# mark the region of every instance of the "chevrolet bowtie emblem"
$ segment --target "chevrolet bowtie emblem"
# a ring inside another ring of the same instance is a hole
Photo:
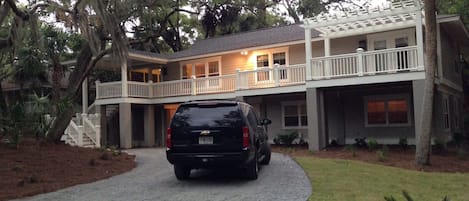
[[[204,130],[202,131],[201,131],[200,135],[209,135],[210,133],[210,131],[208,130]]]

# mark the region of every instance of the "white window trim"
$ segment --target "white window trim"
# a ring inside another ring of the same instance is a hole
[[[298,111],[299,124],[301,124],[301,110],[300,106],[304,104],[306,108],[306,102],[304,101],[289,101],[285,102],[281,102],[281,116],[282,128],[285,129],[307,129],[308,127],[307,125],[295,126],[285,126],[285,111],[284,107],[294,105],[292,106],[297,106]],[[307,118],[307,113],[306,116]]]
[[[207,78],[209,73],[209,67],[208,63],[211,62],[217,61],[218,63],[219,72],[219,76],[222,76],[222,67],[221,56],[217,56],[219,57],[213,57],[201,59],[193,60],[189,60],[180,62],[180,80],[184,79],[183,78],[183,69],[185,65],[190,64],[192,65],[192,75],[189,76],[191,77],[195,75],[195,65],[193,64],[199,63],[203,63],[205,66],[205,71],[206,73],[204,78]]]
[[[264,50],[256,51],[253,52],[253,56],[254,62],[253,60],[255,70],[259,69],[260,68],[266,68],[268,67],[260,67],[258,69],[257,63],[257,56],[264,55],[268,55],[268,61],[269,65],[268,68],[272,68],[273,68],[275,64],[273,62],[273,54],[278,53],[285,53],[285,66],[289,66],[289,47],[280,47],[282,48],[277,48]],[[257,78],[257,72],[256,75],[256,80],[255,78],[256,83],[269,82],[273,80],[273,75],[272,71],[269,71],[269,80],[258,81]]]
[[[363,104],[364,108],[364,120],[365,127],[407,127],[412,125],[411,112],[410,96],[407,94],[393,94],[391,95],[380,95],[366,96],[365,95]],[[387,101],[391,100],[395,100],[396,99],[404,99],[407,103],[407,123],[389,123],[388,114],[388,106]],[[386,123],[384,124],[368,124],[368,109],[367,105],[368,101],[385,101]]]

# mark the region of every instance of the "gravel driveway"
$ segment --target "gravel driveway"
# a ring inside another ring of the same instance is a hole
[[[138,200],[197,201],[219,201],[232,200],[267,201],[274,200],[279,201],[283,200],[294,201],[298,200],[302,201],[307,200],[311,193],[311,186],[303,170],[289,157],[281,154],[273,153],[270,165],[262,166],[257,180],[251,181],[243,179],[240,171],[232,170],[227,173],[215,171],[202,170],[192,171],[191,179],[186,181],[178,181],[174,175],[172,165],[167,162],[164,149],[134,149],[127,152],[136,155],[137,167],[130,172],[92,183],[74,186],[55,192],[35,196],[22,200],[42,200],[47,201],[58,200],[81,200],[85,201],[96,200],[120,200],[125,201]]]

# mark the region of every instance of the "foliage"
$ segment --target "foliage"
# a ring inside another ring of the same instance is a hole
[[[445,140],[440,138],[435,138],[433,141],[433,149],[436,154],[441,154],[446,152],[447,150],[447,144]]]
[[[367,145],[368,149],[372,150],[376,150],[378,147],[378,143],[376,139],[374,138],[369,138],[367,141]]]
[[[356,138],[354,139],[355,141],[354,145],[357,147],[364,148],[368,147],[367,146],[366,137],[362,137],[364,138]]]
[[[407,191],[403,190],[402,193],[404,197],[406,200],[407,201],[414,201],[414,200]],[[384,197],[385,201],[397,201],[397,199],[396,199],[392,196],[388,197],[386,196]],[[451,200],[447,197],[449,196],[445,196],[442,201],[449,201]]]
[[[462,148],[465,142],[465,136],[461,133],[455,132],[452,137],[452,141],[458,148]]]
[[[399,146],[403,149],[407,149],[408,147],[408,142],[407,138],[403,137],[401,138],[399,138],[399,143],[398,141]]]
[[[287,131],[287,132],[282,134],[278,134],[277,137],[280,143],[283,144],[288,145],[286,146],[291,146],[296,138],[298,138],[298,132],[296,131]]]
[[[469,29],[469,10],[467,9],[469,6],[469,0],[436,0],[437,6],[437,10],[439,14],[456,14],[461,16],[465,24]]]
[[[348,145],[344,147],[345,152],[346,151],[350,151],[351,152],[353,157],[356,157],[357,155],[357,147],[354,145]]]
[[[382,150],[377,150],[376,152],[378,159],[378,161],[382,162],[386,161],[388,157],[388,153],[386,151]]]

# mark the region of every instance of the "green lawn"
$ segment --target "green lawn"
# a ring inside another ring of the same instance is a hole
[[[295,157],[296,161],[301,165],[307,174],[311,182],[313,191],[310,201],[385,201],[383,197],[392,195],[397,199],[401,201],[405,200],[402,194],[402,190],[407,190],[415,201],[441,201],[447,194],[451,199],[451,201],[469,201],[469,174],[451,173],[427,173],[377,165],[354,161],[327,159],[321,159],[314,157]]]

